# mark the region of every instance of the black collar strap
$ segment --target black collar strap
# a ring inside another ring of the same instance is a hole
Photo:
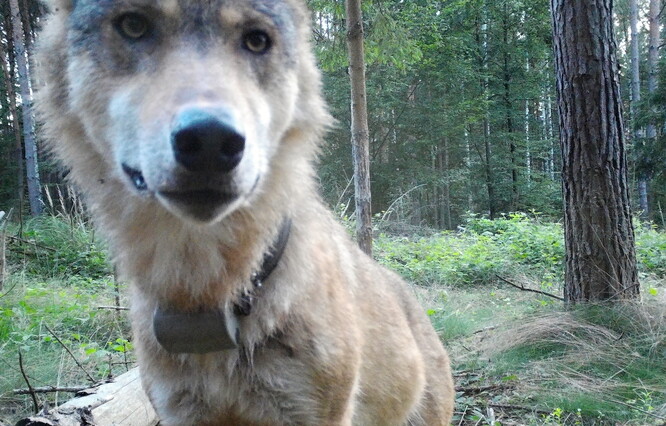
[[[252,275],[253,289],[244,293],[236,304],[228,304],[221,310],[203,311],[186,313],[175,310],[165,310],[158,306],[154,312],[153,321],[154,332],[158,341],[165,350],[172,353],[205,353],[237,348],[239,341],[239,317],[248,316],[251,312],[255,299],[255,294],[278,265],[288,241],[291,227],[291,219],[285,219],[275,243],[264,255],[261,270]]]

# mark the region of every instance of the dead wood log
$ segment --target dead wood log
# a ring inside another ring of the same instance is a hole
[[[44,410],[35,416],[21,420],[16,424],[23,426],[39,426],[43,425],[72,426],[156,426],[159,420],[141,386],[138,367],[117,377],[111,382],[102,384],[82,392],[87,395],[72,399],[54,409]]]

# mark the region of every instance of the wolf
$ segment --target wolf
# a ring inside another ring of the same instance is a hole
[[[131,320],[143,386],[163,425],[448,425],[452,416],[454,393],[448,354],[406,283],[359,250],[320,199],[315,174],[316,157],[332,120],[322,99],[320,78],[310,46],[310,16],[304,0],[50,0],[51,13],[42,30],[35,60],[40,86],[35,100],[46,144],[84,196],[94,221],[107,237],[120,276],[131,284]]]

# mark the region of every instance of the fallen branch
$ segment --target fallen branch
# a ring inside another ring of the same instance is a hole
[[[10,294],[13,289],[17,286],[18,282],[17,280],[6,292],[0,295],[0,299],[4,298],[5,297],[9,294]]]
[[[133,369],[110,382],[101,384],[93,388],[86,388],[84,396],[79,395],[56,408],[43,410],[38,414],[27,419],[20,420],[17,424],[24,425],[104,425],[127,426],[154,426],[158,424],[158,418],[141,386],[138,369]]]
[[[28,393],[31,397],[33,402],[35,413],[39,413],[39,404],[34,389],[31,384],[26,373],[23,364],[23,360],[22,353],[19,349],[18,353],[19,361],[19,365],[20,371],[28,387],[29,392]]]
[[[16,395],[27,395],[33,393],[47,393],[64,392],[77,393],[85,390],[90,388],[90,386],[61,387],[53,386],[43,386],[45,387],[40,387],[25,389],[14,389],[13,392]]]
[[[509,385],[504,385],[498,384],[496,385],[492,385],[477,387],[456,387],[455,390],[456,392],[460,392],[464,394],[471,395],[476,395],[485,392],[490,391],[494,391],[510,389],[515,386]]]
[[[528,288],[521,284],[520,286],[498,275],[496,275],[497,278],[506,283],[522,291],[531,292],[543,295],[562,301],[565,299],[561,297],[550,293],[538,290]]]
[[[54,332],[50,329],[48,325],[44,324],[45,327],[57,341],[67,352],[71,357],[79,368],[85,373],[88,378],[92,383],[96,383],[96,381],[88,372],[69,349]]]
[[[98,306],[97,309],[102,310],[108,310],[125,311],[130,309],[128,307],[116,306]]]
[[[493,330],[497,328],[497,326],[489,326],[484,328],[483,328],[473,332],[472,335],[480,334],[481,333]]]
[[[57,249],[39,244],[33,241],[26,240],[18,237],[11,236],[7,236],[7,238],[17,242],[29,245],[49,251],[53,252],[57,252]]]
[[[536,413],[541,414],[547,414],[545,415],[551,414],[551,412],[534,408],[535,407],[530,407],[515,405],[507,405],[501,404],[489,403],[488,406],[494,408],[502,409],[507,410],[516,410]]]
[[[649,416],[660,420],[666,420],[666,417],[644,410],[634,405],[617,400],[608,398],[607,401],[625,406]]]

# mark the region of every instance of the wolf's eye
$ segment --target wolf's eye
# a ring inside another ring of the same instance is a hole
[[[246,49],[252,52],[257,54],[261,54],[266,52],[270,49],[271,45],[271,40],[269,36],[264,32],[259,30],[255,30],[249,32],[244,35],[243,40],[243,44]]]
[[[116,29],[124,36],[131,39],[138,39],[146,35],[149,29],[149,21],[143,16],[136,13],[126,13],[118,18],[116,22]]]

